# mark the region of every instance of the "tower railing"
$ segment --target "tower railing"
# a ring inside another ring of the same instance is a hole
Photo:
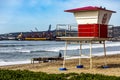
[[[100,34],[99,30],[98,32],[95,31],[95,27],[94,26],[92,27],[91,28],[92,31],[90,32],[85,32],[87,31],[83,32],[78,31],[78,26],[74,24],[75,25],[71,24],[57,24],[56,27],[56,36],[59,37],[78,37],[79,35],[77,34],[88,34],[92,36],[99,35]],[[112,26],[113,27],[115,26],[111,25],[108,25],[108,29],[107,34],[108,38],[112,38],[113,34]],[[89,28],[79,28],[82,30],[86,29],[86,30]],[[86,37],[87,37],[87,36],[86,35]]]
[[[67,37],[77,37],[78,35],[78,30],[77,25],[67,24],[57,24],[56,27],[56,36],[60,37],[64,37],[62,36]]]

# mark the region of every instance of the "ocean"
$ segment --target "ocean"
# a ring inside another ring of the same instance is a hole
[[[31,63],[31,59],[33,58],[42,57],[55,57],[59,55],[59,52],[63,54],[62,55],[64,54],[65,42],[63,41],[0,41],[0,66],[8,65],[21,64]],[[120,54],[120,42],[106,42],[106,45],[107,55],[116,54]],[[79,45],[77,44],[69,44],[67,52],[67,56],[78,56],[79,54]],[[95,56],[99,56],[104,55],[103,50],[103,45],[101,44],[95,44],[91,46],[93,47],[92,51],[92,55]],[[89,53],[89,45],[85,44],[82,47],[83,50],[82,51],[83,54],[88,55]]]

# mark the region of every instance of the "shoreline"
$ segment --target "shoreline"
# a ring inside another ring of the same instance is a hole
[[[13,61],[9,62],[3,62],[5,61],[1,62],[0,63],[0,67],[3,66],[8,66],[17,65],[28,64],[32,63],[31,62],[32,57],[31,59],[20,61],[15,61],[11,62]],[[101,53],[102,54],[97,55],[99,54],[92,54],[93,57],[101,57],[105,55]],[[115,53],[111,52],[110,52],[106,55],[108,56],[113,55],[120,55],[116,53],[118,52]],[[80,56],[73,56],[74,59],[74,57],[77,58]],[[82,55],[84,56],[82,57],[88,57],[86,56]],[[69,57],[68,56],[68,58],[69,58]],[[71,59],[72,59],[72,58],[71,57]]]
[[[49,74],[55,73],[53,74],[68,73],[87,73],[96,74],[100,74],[112,76],[120,76],[120,54],[115,54],[113,55],[107,55],[106,59],[107,64],[110,68],[105,69],[101,68],[102,64],[103,66],[104,64],[105,57],[103,56],[96,56],[92,58],[93,60],[93,67],[91,70],[89,67],[89,59],[82,59],[82,63],[84,66],[84,68],[82,69],[78,69],[77,70],[76,65],[78,65],[79,62],[78,59],[66,60],[66,64],[65,67],[69,70],[65,71],[59,71],[59,68],[63,67],[62,66],[62,61],[48,62],[44,63],[40,63],[30,64],[31,63],[25,64],[20,64],[12,65],[0,66],[0,69],[16,70],[28,70],[36,72],[45,72]]]

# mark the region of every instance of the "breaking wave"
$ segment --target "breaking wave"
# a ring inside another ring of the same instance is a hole
[[[57,56],[60,50],[63,54],[64,53],[65,47],[64,42],[48,41],[35,41],[37,42],[29,41],[6,41],[8,42],[4,41],[1,41],[0,44],[0,65],[15,64],[17,63],[20,64],[28,63],[28,59],[29,60],[34,57],[43,56]],[[107,54],[113,54],[120,53],[120,42],[106,42],[106,46]],[[80,50],[80,45],[72,44],[68,44],[67,50],[67,54],[74,55],[78,55],[78,51]],[[103,46],[102,44],[98,45],[99,44],[95,44],[93,45],[92,46],[93,51],[92,49],[94,55],[103,55]],[[88,45],[84,44],[82,47],[83,54],[84,53],[90,54],[88,53],[90,52],[88,52],[90,48],[89,43]]]
[[[8,48],[4,48],[3,46],[0,50],[0,53],[32,53],[47,52],[58,52],[62,50],[64,51],[65,49],[64,45],[60,45],[50,46],[51,45],[43,46],[44,45],[37,46],[33,45],[35,46],[31,45],[33,46],[29,45],[25,46],[26,45],[18,45],[20,46],[16,45],[18,47],[12,48],[14,47],[10,48],[12,47]],[[113,43],[111,44],[107,43],[106,45],[107,51],[119,51],[120,50],[120,46],[119,43]],[[69,45],[67,48],[67,50],[79,50],[80,48],[80,46],[78,45]],[[103,48],[103,47],[102,43],[101,45],[93,45],[92,47],[93,49],[97,49],[98,51]],[[91,47],[88,45],[83,45],[82,48],[83,49],[87,50],[88,49]],[[29,46],[31,47],[26,47]],[[12,44],[11,46],[13,46]]]

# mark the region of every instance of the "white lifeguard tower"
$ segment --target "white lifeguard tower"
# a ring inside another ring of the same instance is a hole
[[[85,58],[90,58],[90,68],[92,68],[92,44],[103,44],[104,50],[104,54],[106,57],[106,52],[105,41],[108,40],[109,36],[108,38],[108,24],[111,17],[112,13],[115,13],[115,11],[105,9],[107,8],[88,6],[86,7],[78,8],[67,10],[65,10],[65,12],[69,12],[73,13],[77,22],[78,26],[78,35],[77,37],[71,36],[73,37],[57,37],[59,38],[66,41],[65,43],[65,47],[64,56],[63,67],[59,69],[62,70],[66,70],[65,64],[65,60],[67,59],[66,55],[67,45],[69,43],[72,41],[73,42],[79,42],[80,46],[80,54],[79,52],[80,56],[78,57],[79,59],[79,65],[78,63],[77,68],[83,68],[83,65],[81,64],[82,52],[82,44],[86,44],[86,43],[90,45],[90,56]],[[102,67],[107,68],[108,68],[106,61],[105,60],[105,65]]]

